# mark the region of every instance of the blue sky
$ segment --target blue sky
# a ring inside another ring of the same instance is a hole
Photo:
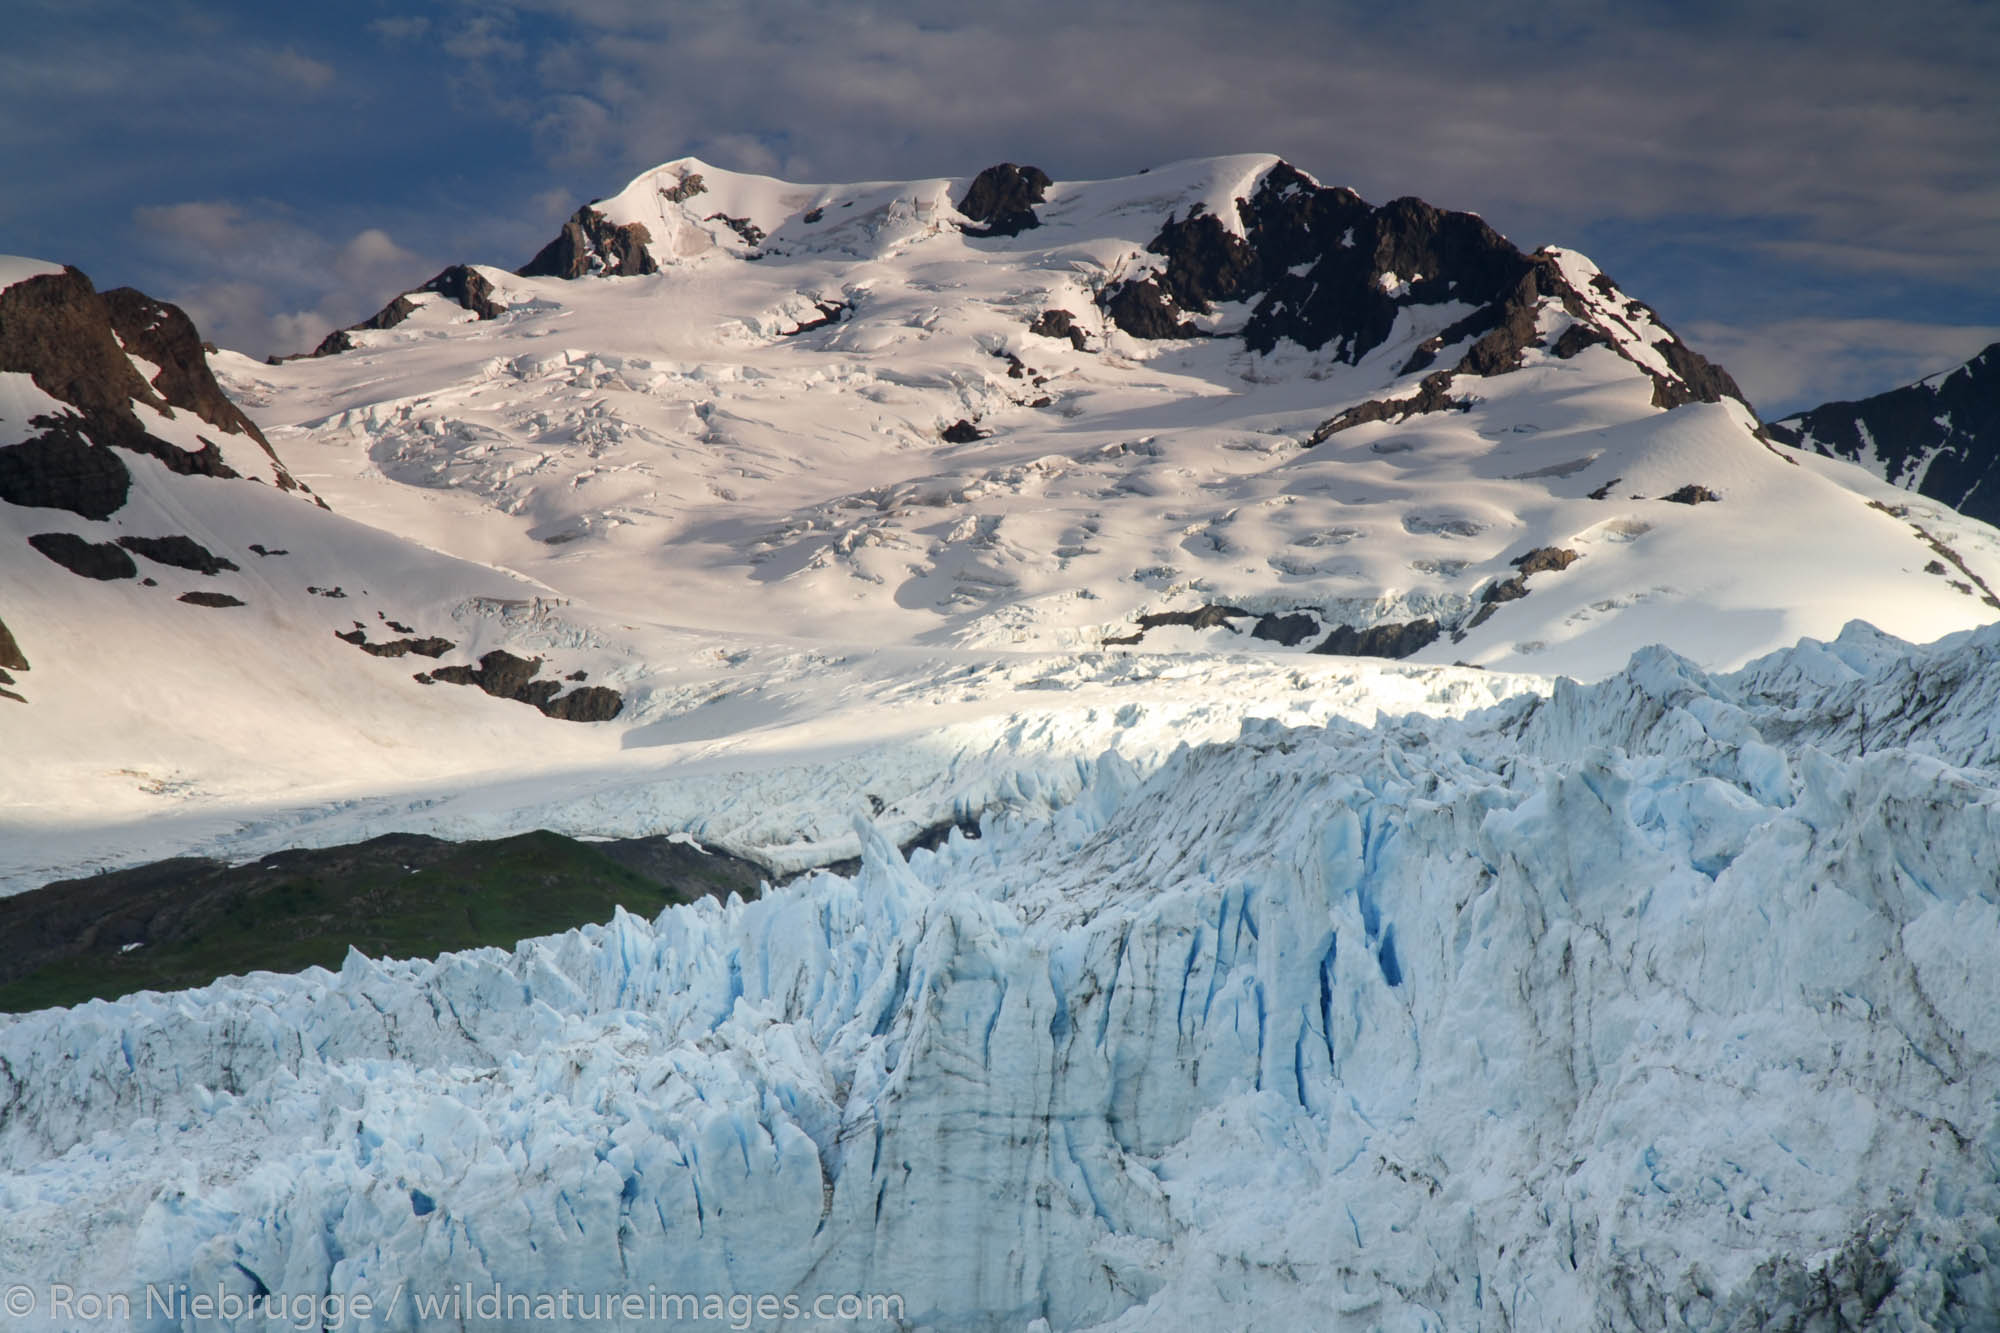
[[[185,306],[217,341],[257,354],[301,350],[453,261],[521,264],[579,202],[613,192],[640,169],[682,155],[807,181],[967,175],[999,159],[1033,162],[1060,179],[1100,176],[1209,152],[1271,151],[1377,202],[1406,193],[1482,214],[1524,247],[1557,242],[1581,249],[1736,375],[1767,412],[1872,392],[1960,361],[2000,334],[2000,5],[1973,0],[1878,3],[1549,3],[1512,15],[1485,4],[1199,3],[1023,0],[1010,5],[572,0],[416,4],[358,0],[319,6],[116,0],[13,0],[0,76],[0,250],[77,264],[102,287],[132,284]]]

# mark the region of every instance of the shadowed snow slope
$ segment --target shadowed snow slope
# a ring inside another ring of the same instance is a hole
[[[1915,649],[1860,626],[1714,677],[1665,650],[1646,650],[1614,677],[1450,719],[1416,714],[1298,729],[1253,722],[1235,740],[1179,751],[1146,777],[1115,757],[1085,769],[1065,805],[989,818],[984,838],[903,860],[871,829],[858,876],[813,875],[752,904],[704,905],[431,962],[371,962],[24,1016],[0,1026],[0,1270],[94,1290],[179,1281],[209,1291],[376,1295],[449,1288],[900,1293],[912,1325],[945,1328],[1631,1329],[1992,1328],[2000,1313],[1989,1256],[2000,1243],[2000,905],[1988,861],[2000,838],[2000,631]]]

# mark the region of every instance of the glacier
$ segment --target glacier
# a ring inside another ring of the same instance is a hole
[[[897,1294],[910,1329],[1977,1329],[2000,1321],[2000,903],[2000,626],[1914,647],[1858,624],[1719,676],[1655,647],[1603,681],[1520,695],[1458,718],[1415,713],[1290,727],[1262,719],[1144,769],[1107,752],[1056,802],[1024,775],[1014,807],[907,860],[865,819],[857,874],[811,873],[750,902],[708,903],[431,961],[372,960],[0,1019],[0,1274],[36,1289],[136,1292],[147,1284],[318,1298],[474,1289]],[[357,1328],[493,1327],[419,1320],[409,1300]],[[280,1328],[285,1322],[149,1318],[135,1328]],[[70,1328],[43,1304],[14,1328]]]

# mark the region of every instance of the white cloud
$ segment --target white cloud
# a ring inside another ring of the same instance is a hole
[[[301,54],[295,49],[288,47],[267,55],[267,68],[283,86],[299,91],[319,92],[332,85],[336,79],[336,71],[332,65]]]
[[[171,260],[182,276],[170,297],[185,308],[208,339],[256,355],[307,350],[333,329],[365,318],[397,292],[414,286],[442,266],[401,246],[382,228],[365,228],[338,242],[267,206],[245,206],[227,201],[195,201],[136,210],[134,219],[144,245]]]
[[[1957,366],[2000,338],[2000,325],[1940,325],[1885,319],[1788,319],[1749,327],[1697,321],[1685,331],[1691,342],[1728,369],[1768,420],[1829,401],[1863,398]]]

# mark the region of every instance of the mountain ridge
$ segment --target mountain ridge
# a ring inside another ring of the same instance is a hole
[[[1861,463],[1893,484],[1929,497],[1988,523],[2000,523],[2000,343],[1993,343],[1958,366],[1864,399],[1832,401],[1768,424],[1770,437],[1790,447]]]

